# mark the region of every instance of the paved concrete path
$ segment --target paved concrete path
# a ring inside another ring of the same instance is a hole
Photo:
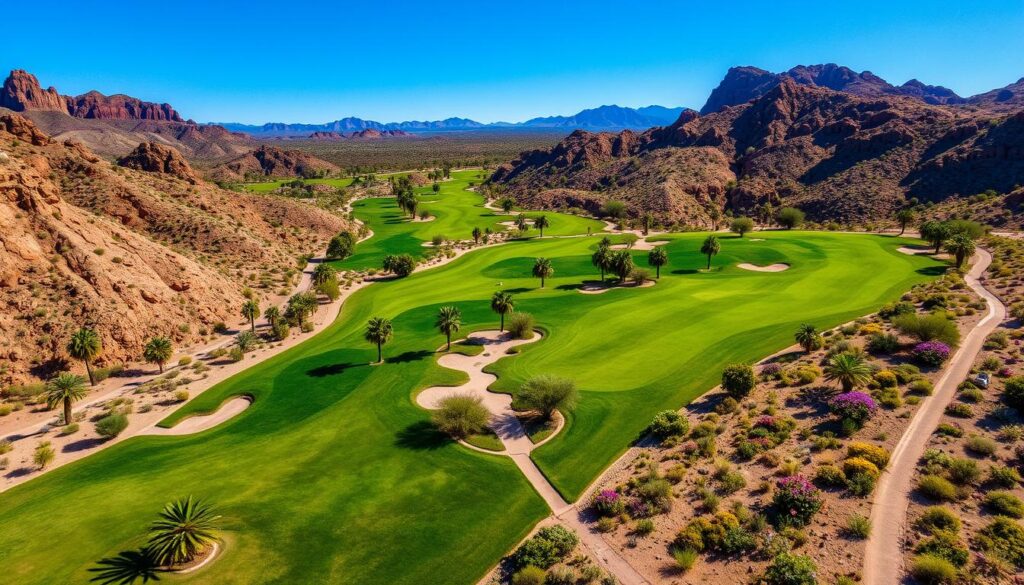
[[[959,383],[969,375],[971,368],[987,337],[1006,317],[1005,305],[981,284],[980,278],[991,261],[991,256],[987,251],[979,249],[974,258],[973,266],[965,278],[966,283],[987,302],[988,309],[984,317],[967,335],[937,383],[933,394],[916,413],[894,450],[887,470],[883,472],[873,498],[871,520],[873,531],[867,543],[864,561],[863,580],[864,585],[882,585],[899,583],[905,571],[903,539],[908,521],[907,517],[914,470],[943,414],[945,408],[954,397]]]

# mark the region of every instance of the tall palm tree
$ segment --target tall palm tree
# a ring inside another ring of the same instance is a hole
[[[241,315],[250,322],[252,332],[255,332],[255,320],[260,314],[260,309],[258,304],[255,300],[249,299],[242,306]]]
[[[313,287],[317,287],[328,282],[333,279],[336,279],[336,270],[332,265],[322,263],[317,265],[312,274],[311,281]]]
[[[378,359],[377,363],[382,363],[382,346],[391,339],[393,332],[392,324],[390,320],[382,317],[373,317],[367,323],[364,338],[369,342],[376,344],[378,351]]]
[[[91,367],[92,361],[102,353],[102,343],[100,338],[94,330],[83,327],[74,333],[71,337],[67,346],[67,351],[71,357],[82,360],[85,364],[91,385],[95,386],[95,379]]]
[[[482,230],[478,227],[474,227],[472,231],[472,236],[474,240],[475,241],[473,242],[478,244],[483,234]]]
[[[629,250],[622,250],[616,250],[611,252],[610,263],[610,269],[619,277],[620,283],[624,283],[626,279],[634,269],[634,263]]]
[[[269,306],[264,312],[264,317],[272,327],[276,327],[280,321],[282,316],[280,309],[276,306]]]
[[[805,351],[809,353],[814,350],[820,348],[822,344],[822,337],[814,325],[805,323],[800,325],[795,335],[795,340]]]
[[[214,514],[209,506],[189,495],[186,499],[174,501],[167,504],[160,514],[160,518],[151,525],[149,542],[147,548],[154,560],[162,566],[170,566],[190,561],[212,544],[215,539],[214,531],[221,516]]]
[[[972,256],[975,252],[976,246],[973,240],[965,233],[957,233],[948,240],[945,245],[947,251],[954,255],[957,271],[961,268],[966,258]]]
[[[504,321],[505,315],[511,312],[514,308],[514,301],[512,296],[510,293],[502,291],[497,291],[492,295],[491,304],[491,309],[500,315],[500,331],[504,331]]]
[[[540,237],[543,237],[543,231],[545,227],[549,227],[550,224],[549,221],[545,215],[539,215],[534,221],[534,226],[540,230]]]
[[[549,278],[554,274],[554,270],[549,259],[541,257],[542,258],[536,258],[532,271],[532,275],[540,279],[541,281],[541,288],[544,288],[545,279]]]
[[[612,251],[610,247],[610,243],[606,244],[607,238],[605,238],[599,244],[597,249],[592,256],[592,264],[600,270],[601,278],[602,283],[605,279],[605,273],[610,267],[611,263]]]
[[[450,351],[451,341],[451,333],[459,331],[461,324],[461,312],[456,306],[444,306],[440,308],[436,323],[436,325],[441,332],[446,335],[447,345],[446,351]]]
[[[707,256],[707,269],[710,270],[712,257],[720,252],[720,244],[717,237],[714,235],[709,235],[704,241],[700,250],[701,253]]]
[[[861,356],[848,353],[843,353],[834,356],[830,359],[825,369],[826,379],[830,381],[838,381],[842,385],[844,392],[850,392],[855,388],[868,383],[871,379],[871,369]]]
[[[171,340],[166,337],[154,337],[147,342],[144,348],[143,355],[144,359],[149,363],[154,363],[158,364],[159,371],[163,374],[163,367],[166,362],[169,361],[173,354],[173,348]]]
[[[64,416],[64,425],[72,424],[72,404],[86,396],[83,377],[67,372],[62,372],[48,382],[46,390],[46,399],[49,408],[54,408],[59,404],[63,404]]]
[[[899,237],[903,235],[908,224],[914,221],[915,215],[912,209],[908,208],[903,208],[896,213],[895,217],[900,225]]]
[[[529,222],[524,214],[518,214],[516,221],[516,226],[520,231],[524,232],[528,231],[529,227]]]
[[[649,251],[648,258],[648,264],[656,268],[656,278],[660,278],[660,268],[668,263],[668,256],[667,251],[664,246],[658,246]]]

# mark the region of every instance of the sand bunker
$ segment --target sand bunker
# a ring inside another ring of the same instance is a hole
[[[904,254],[911,255],[928,254],[932,252],[932,248],[918,248],[904,247],[900,247],[896,250]]]
[[[197,433],[214,427],[236,416],[248,408],[252,403],[252,398],[245,396],[233,398],[223,405],[214,413],[207,415],[198,415],[189,417],[181,421],[171,428],[153,427],[143,434],[162,435],[183,435]]]
[[[741,263],[736,266],[742,269],[751,271],[762,272],[781,272],[790,268],[790,264],[778,263],[765,266],[760,266],[748,263]]]
[[[649,280],[638,286],[633,282],[628,282],[624,284],[614,283],[604,283],[593,281],[586,281],[577,291],[583,294],[601,294],[613,289],[621,288],[625,289],[634,288],[645,288],[655,286],[656,280]]]
[[[660,241],[656,242],[639,239],[631,244],[615,244],[609,247],[616,250],[625,249],[629,249],[639,251],[648,251],[654,249],[659,243],[663,243],[665,241]]]

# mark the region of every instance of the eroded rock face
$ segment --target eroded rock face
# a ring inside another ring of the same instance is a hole
[[[149,120],[183,122],[182,118],[168,103],[161,104],[143,101],[133,97],[119,94],[106,96],[96,91],[91,91],[78,96],[66,96],[67,110],[70,115],[81,118],[121,120]]]
[[[0,92],[0,106],[19,112],[27,110],[47,110],[67,112],[67,108],[64,98],[53,87],[43,90],[35,76],[23,70],[13,70],[5,81]]]
[[[172,175],[194,183],[198,180],[197,175],[188,163],[177,150],[171,147],[151,142],[141,143],[141,144],[127,156],[119,159],[118,164],[124,167],[131,168],[148,172]]]
[[[306,153],[294,150],[286,150],[271,146],[264,145],[259,148],[230,161],[217,166],[210,172],[210,177],[216,180],[237,181],[260,177],[311,177],[339,171],[338,167],[328,162]]]

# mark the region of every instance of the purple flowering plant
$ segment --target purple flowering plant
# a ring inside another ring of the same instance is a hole
[[[830,407],[833,413],[837,414],[840,418],[851,420],[859,424],[861,424],[870,418],[877,409],[877,405],[873,398],[865,393],[857,391],[852,391],[837,395],[830,402]]]
[[[912,353],[916,361],[924,365],[931,366],[938,366],[945,362],[949,357],[951,352],[950,348],[947,344],[937,341],[929,341],[917,344],[914,348]]]

